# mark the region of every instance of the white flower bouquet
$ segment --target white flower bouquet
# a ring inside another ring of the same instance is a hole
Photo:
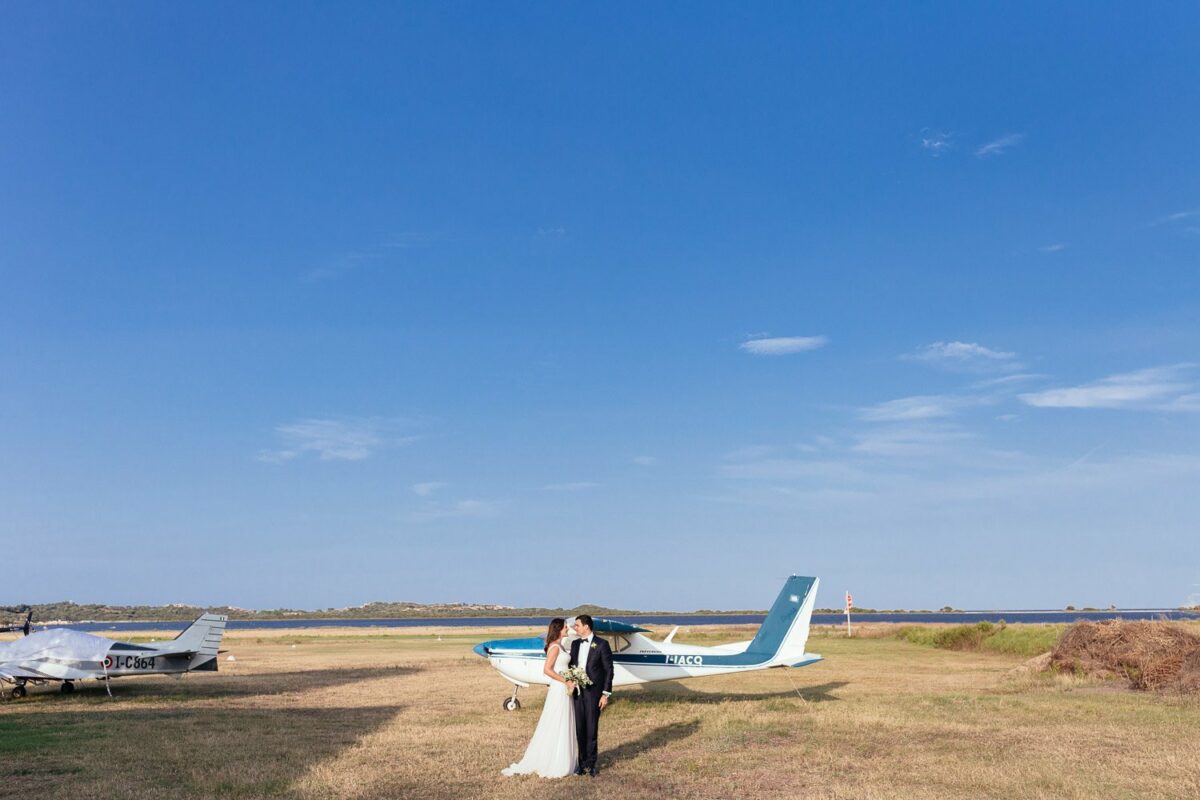
[[[588,676],[585,669],[579,666],[570,666],[563,672],[563,676],[566,681],[575,684],[575,693],[578,694],[581,689],[592,685],[592,681]]]

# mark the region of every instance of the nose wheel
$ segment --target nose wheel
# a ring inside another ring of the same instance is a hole
[[[514,690],[511,697],[505,699],[502,703],[502,708],[506,711],[516,711],[521,708],[521,704],[517,697],[517,693],[518,687],[514,686]]]

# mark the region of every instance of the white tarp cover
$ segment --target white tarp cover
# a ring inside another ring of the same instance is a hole
[[[33,633],[26,637],[7,643],[0,643],[0,664],[7,662],[20,662],[44,658],[65,659],[76,661],[101,662],[115,641],[106,638],[68,629],[53,629]]]

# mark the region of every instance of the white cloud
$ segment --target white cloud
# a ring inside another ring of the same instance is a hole
[[[1054,253],[1063,251],[1069,246],[1065,243],[1059,242],[1045,245],[1038,248],[1039,251],[1045,253]]]
[[[602,484],[590,481],[578,481],[571,482],[548,484],[542,487],[544,491],[567,492],[579,491],[598,487]]]
[[[1147,227],[1154,227],[1187,221],[1200,216],[1200,209],[1191,209],[1183,211],[1176,212],[1154,220],[1147,224]]]
[[[464,499],[444,506],[427,508],[412,515],[419,519],[476,518],[494,517],[499,513],[501,506],[499,502],[475,499]]]
[[[859,417],[864,420],[873,422],[902,421],[942,418],[952,416],[965,407],[978,404],[982,400],[973,397],[949,395],[919,395],[891,400],[859,410]]]
[[[933,157],[938,157],[943,153],[953,148],[953,133],[944,132],[926,128],[921,131],[921,147]]]
[[[969,385],[971,389],[998,388],[1007,388],[1019,383],[1023,383],[1036,380],[1044,379],[1046,375],[1038,373],[1020,373],[982,379]]]
[[[887,458],[909,458],[918,457],[926,459],[947,454],[956,445],[973,438],[972,434],[954,425],[943,424],[937,425],[888,426],[860,433],[856,437],[856,443],[850,448],[854,453]]]
[[[740,345],[741,350],[756,355],[785,355],[818,349],[828,344],[828,338],[824,336],[793,336],[789,337],[761,337],[749,339]]]
[[[1079,408],[1134,409],[1170,411],[1200,411],[1200,398],[1192,364],[1177,364],[1112,375],[1091,383],[1020,394],[1019,399],[1027,405],[1046,408]]]
[[[409,489],[414,493],[423,497],[429,496],[441,489],[446,487],[448,484],[444,482],[432,481],[422,482],[413,484]]]
[[[858,482],[867,478],[868,474],[858,466],[845,460],[832,460],[775,457],[721,465],[719,469],[724,476],[740,480],[803,481],[809,480]]]
[[[275,433],[282,446],[276,449],[263,449],[257,456],[258,460],[271,463],[285,463],[310,454],[322,461],[356,461],[366,459],[382,447],[406,444],[417,437],[396,435],[395,429],[405,421],[393,418],[309,418],[275,427]]]
[[[659,460],[655,457],[650,455],[638,455],[631,459],[631,463],[641,466],[653,466],[657,464]]]
[[[975,152],[976,157],[983,158],[993,156],[998,156],[1004,154],[1007,150],[1023,141],[1026,136],[1022,133],[1011,133],[997,138],[977,148]]]
[[[431,244],[441,237],[441,233],[409,231],[397,234],[381,244],[342,253],[329,259],[320,266],[308,269],[299,276],[301,282],[311,284],[324,282],[342,277],[361,268],[395,258],[397,250],[406,250]]]
[[[1021,369],[1022,365],[1016,359],[1017,353],[995,350],[976,343],[956,341],[948,342],[938,341],[921,348],[915,352],[900,357],[905,360],[923,363],[952,371],[965,372],[986,372],[1007,371]]]

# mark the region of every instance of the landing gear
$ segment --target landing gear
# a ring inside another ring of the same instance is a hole
[[[60,691],[64,694],[70,694],[74,692],[76,688],[74,683],[71,681],[65,681],[61,684]]]
[[[26,690],[24,684],[17,684],[11,691],[11,697],[14,699],[20,699],[26,696]]]
[[[515,684],[513,692],[511,697],[505,699],[502,703],[502,708],[507,711],[516,711],[521,708],[521,704],[517,697],[518,688]]]

